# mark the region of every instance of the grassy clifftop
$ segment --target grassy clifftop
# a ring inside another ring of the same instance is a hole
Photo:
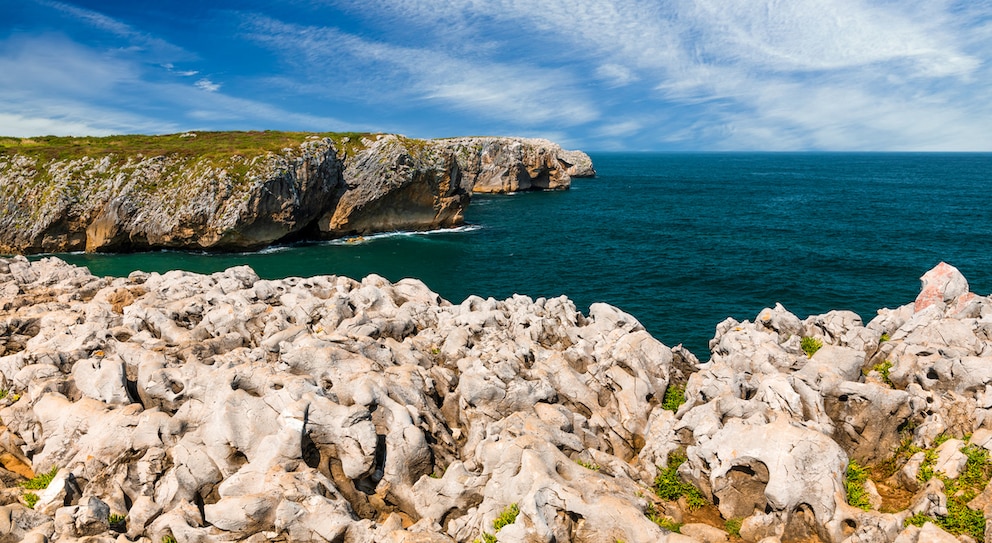
[[[183,134],[157,135],[121,135],[102,137],[69,137],[47,136],[27,138],[0,137],[0,156],[17,154],[29,156],[45,162],[56,160],[72,160],[86,157],[97,158],[108,155],[145,156],[177,155],[219,159],[239,155],[254,155],[277,152],[286,147],[296,147],[311,137],[332,138],[338,151],[351,151],[353,147],[361,146],[361,138],[371,134],[350,132],[326,132],[320,133],[302,132],[258,131],[229,131],[225,132],[194,132]]]

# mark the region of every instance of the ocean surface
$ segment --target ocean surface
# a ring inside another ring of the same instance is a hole
[[[896,307],[914,300],[920,288],[919,277],[942,260],[960,268],[975,292],[987,296],[992,290],[992,154],[592,154],[599,177],[573,180],[571,191],[474,197],[465,217],[470,225],[453,231],[418,234],[397,233],[368,237],[362,243],[328,242],[273,248],[258,253],[217,255],[164,252],[122,255],[57,255],[98,275],[126,275],[136,269],[162,272],[176,268],[207,273],[246,263],[264,278],[334,274],[360,278],[373,272],[392,280],[415,276],[454,304],[471,295],[502,299],[517,293],[537,298],[567,295],[585,313],[593,302],[608,302],[635,316],[656,337],[669,346],[682,343],[704,361],[715,326],[725,318],[750,319],[777,302],[802,318],[836,309],[855,310],[867,324],[881,307]]]

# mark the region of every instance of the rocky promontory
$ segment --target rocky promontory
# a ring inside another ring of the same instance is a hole
[[[0,263],[0,541],[45,542],[506,542],[885,542],[908,543],[987,541],[986,522],[992,514],[992,298],[970,293],[965,277],[945,263],[926,273],[920,297],[897,309],[882,309],[867,325],[854,312],[836,311],[801,319],[776,304],[745,323],[729,319],[717,325],[708,362],[653,339],[633,317],[603,303],[583,314],[566,298],[467,299],[452,305],[412,278],[392,283],[373,275],[359,281],[334,276],[262,280],[247,266],[205,276],[179,271],[101,278],[52,257],[34,262],[18,256]]]
[[[79,251],[122,252],[165,248],[222,251],[257,249],[278,242],[305,239],[325,239],[397,230],[426,230],[460,225],[472,192],[566,189],[572,177],[596,175],[588,156],[578,151],[566,151],[546,140],[489,137],[425,140],[379,134],[213,133],[203,132],[158,136],[122,136],[106,138],[38,138],[30,140],[0,138],[0,254]]]

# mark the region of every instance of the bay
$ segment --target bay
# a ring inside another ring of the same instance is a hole
[[[778,302],[801,317],[837,309],[855,310],[867,323],[880,307],[894,307],[913,301],[919,290],[919,277],[942,260],[959,268],[979,295],[992,291],[992,199],[989,195],[992,154],[761,153],[633,154],[591,154],[600,176],[594,179],[575,179],[569,192],[475,195],[466,214],[469,227],[426,234],[396,233],[369,237],[357,244],[341,241],[295,245],[242,254],[208,254],[169,252],[111,255],[56,255],[100,275],[124,276],[134,270],[166,272],[172,268],[209,273],[237,265],[249,265],[263,278],[333,274],[360,278],[373,272],[393,281],[414,276],[455,304],[472,295],[502,299],[517,294],[539,297],[569,296],[584,313],[593,302],[608,302],[635,316],[653,335],[668,345],[683,344],[705,361],[715,326],[726,318],[749,319]]]

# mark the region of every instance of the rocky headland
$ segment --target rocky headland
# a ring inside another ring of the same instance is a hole
[[[992,513],[992,298],[975,295],[957,269],[942,263],[925,275],[919,298],[899,308],[882,310],[866,324],[854,312],[836,311],[801,319],[777,304],[749,321],[717,324],[708,361],[653,339],[633,317],[602,303],[583,314],[567,299],[467,299],[455,306],[418,281],[327,277],[262,280],[247,266],[209,275],[135,272],[126,278],[101,278],[55,259],[0,258],[0,542],[208,542],[564,542],[627,543],[740,541],[754,542],[907,543],[989,541],[985,526]]]
[[[158,136],[124,136],[105,138],[39,138],[34,141],[0,137],[0,255],[74,251],[121,252],[167,248],[218,251],[254,250],[281,241],[334,238],[398,230],[425,230],[461,225],[471,193],[568,189],[572,177],[596,175],[590,159],[580,151],[566,151],[548,140],[488,137],[424,140],[382,134],[212,133],[203,132]]]

